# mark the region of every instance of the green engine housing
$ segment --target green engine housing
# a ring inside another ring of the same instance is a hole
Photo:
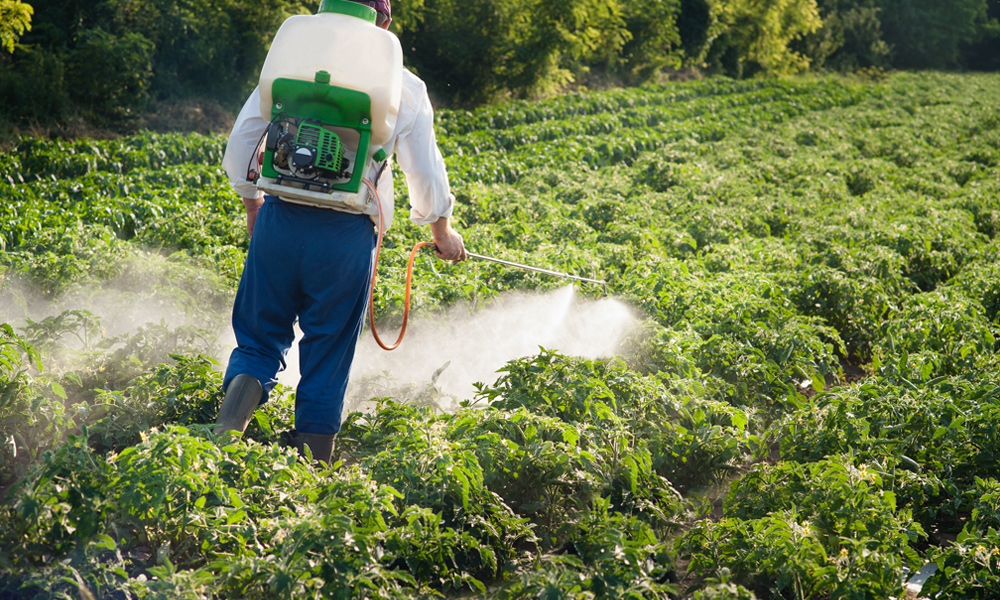
[[[357,193],[361,187],[365,169],[370,157],[371,127],[371,98],[366,94],[360,91],[329,85],[330,75],[325,71],[317,71],[314,81],[280,78],[274,81],[272,88],[272,123],[284,119],[301,119],[295,140],[298,147],[312,148],[316,151],[314,166],[334,172],[340,172],[344,151],[343,143],[335,133],[327,128],[338,128],[354,130],[359,136],[355,163],[349,166],[348,181],[339,183],[329,182],[323,185],[323,189]],[[275,169],[275,150],[266,148],[261,167],[261,176],[279,181],[289,178]]]
[[[344,146],[339,136],[325,128],[319,123],[306,121],[299,125],[294,144],[299,147],[312,149],[315,154],[313,164],[315,168],[336,172],[341,171],[344,152]]]

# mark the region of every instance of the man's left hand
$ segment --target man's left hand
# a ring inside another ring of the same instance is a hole
[[[430,225],[432,232],[436,255],[443,260],[449,260],[456,263],[461,262],[467,259],[467,254],[462,236],[459,234],[450,226],[448,218],[443,217]]]

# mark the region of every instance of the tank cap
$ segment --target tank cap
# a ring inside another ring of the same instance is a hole
[[[377,11],[369,6],[346,0],[322,0],[317,13],[335,13],[349,15],[363,19],[372,23],[376,23]]]
[[[379,148],[379,150],[374,154],[373,158],[375,162],[382,162],[388,158],[388,152],[383,148]]]
[[[329,84],[331,80],[331,76],[330,73],[324,70],[320,70],[315,73],[315,82],[323,84]]]

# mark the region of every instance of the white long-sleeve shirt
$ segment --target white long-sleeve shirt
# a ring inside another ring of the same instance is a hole
[[[433,125],[433,112],[424,82],[407,70],[403,68],[400,106],[395,128],[385,149],[394,149],[397,163],[404,172],[409,192],[411,220],[418,224],[430,224],[442,217],[450,217],[454,203],[443,158],[437,145]],[[249,166],[256,164],[255,155],[259,143],[270,122],[260,114],[260,89],[255,89],[240,111],[228,141],[222,164],[234,190],[243,198],[258,198],[264,193],[247,179]],[[383,211],[383,230],[387,230],[392,222],[394,205],[391,167],[387,167],[378,182],[377,188]],[[373,214],[372,219],[378,224],[378,214]]]

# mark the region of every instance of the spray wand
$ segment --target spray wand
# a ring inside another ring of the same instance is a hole
[[[603,291],[604,297],[608,295],[607,285],[604,281],[577,276],[551,270],[513,262],[468,252],[467,256],[474,258],[532,271],[554,276],[580,281],[599,284],[603,286]]]
[[[391,345],[385,344],[380,338],[375,327],[373,304],[369,303],[370,322],[373,335],[379,346],[386,350],[393,350],[399,346],[405,333],[408,319],[413,265],[419,249],[426,246],[436,250],[432,243],[424,242],[419,242],[412,250],[408,261],[404,305],[403,321],[401,330],[395,343]],[[585,282],[600,284],[603,288],[604,296],[608,295],[606,282],[599,280],[577,276],[542,268],[467,252],[468,257],[484,260],[549,275]],[[374,272],[373,270],[372,284],[372,296],[374,291]],[[375,264],[377,269],[378,254],[377,250]]]
[[[413,247],[408,261],[402,327],[395,344],[388,345],[383,342],[377,332],[374,320],[374,308],[373,301],[369,300],[369,316],[372,332],[377,344],[385,350],[390,351],[396,349],[400,344],[405,334],[408,320],[409,311],[412,273],[415,259],[419,249],[426,246],[436,250],[435,244],[427,242],[419,242]],[[608,295],[606,282],[599,280],[582,277],[556,271],[467,252],[467,256],[474,258],[545,274],[579,281],[599,284],[603,286],[604,296]],[[383,218],[381,202],[374,184],[365,178],[363,181],[375,198],[379,213],[378,231],[376,251],[371,280],[370,298],[374,298],[375,275],[377,270],[384,232],[382,225]]]

